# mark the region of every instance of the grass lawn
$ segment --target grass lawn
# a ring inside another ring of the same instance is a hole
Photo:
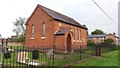
[[[80,58],[79,54],[55,54],[56,57],[56,55],[59,56],[67,57],[64,59],[56,59],[55,57],[54,62],[54,66],[63,66],[67,64],[70,64],[76,62],[80,60]],[[16,58],[16,54],[15,53],[11,53],[11,58],[7,59],[4,59],[4,64],[7,65],[8,65],[8,64],[17,66],[22,65],[16,62],[17,61]],[[51,59],[47,58],[44,53],[39,53],[39,59],[36,60],[41,61],[48,63],[47,64],[46,66],[53,66],[53,59]],[[89,58],[92,56],[86,55],[83,54],[82,57],[82,59]],[[30,52],[28,52],[28,58],[32,59],[32,53]],[[2,57],[4,56],[3,54]],[[52,56],[50,57],[52,58]]]
[[[75,64],[75,66],[118,66],[118,50],[110,52],[104,54],[100,57],[96,57],[85,61],[78,63],[80,64]]]
[[[82,59],[86,59],[87,58],[88,60],[81,62],[77,64],[74,64],[74,63],[79,61],[80,59],[80,55],[78,54],[55,54],[56,57],[56,55],[60,57],[63,56],[67,57],[63,59],[56,59],[55,57],[54,62],[54,66],[61,66],[68,65],[72,63],[72,66],[118,66],[118,52],[117,50],[113,51],[111,51],[111,52],[106,49],[107,48],[103,49],[102,48],[102,52],[103,52],[101,57],[90,58],[93,57],[95,53],[95,49],[94,48],[90,48],[92,49],[87,49],[89,50],[85,51],[85,55],[84,52],[81,57]],[[53,66],[53,60],[46,57],[47,56],[43,53],[39,53],[39,59],[36,59],[39,61],[46,62],[47,66]],[[13,53],[11,53],[11,58],[9,59],[4,59],[4,64],[9,64],[13,65],[11,64],[18,66],[23,64],[21,64],[17,63],[16,60],[16,55],[13,51]],[[17,49],[25,49],[24,48],[24,46],[19,46],[15,46],[15,47],[9,47],[9,49],[16,49],[16,48],[17,47]],[[28,58],[32,59],[32,52],[28,52]]]
[[[54,66],[64,66],[64,65],[76,62],[80,60],[80,58],[79,54],[56,54],[53,56],[60,56],[58,57],[62,56],[60,57],[65,57],[67,58],[60,59],[54,58]],[[44,53],[39,53],[39,57],[38,61],[42,61],[47,63],[49,67],[50,66],[53,66],[53,60],[51,55],[51,59],[46,57]],[[89,58],[92,56],[82,54],[82,59]],[[32,53],[29,52],[29,58],[32,58]]]

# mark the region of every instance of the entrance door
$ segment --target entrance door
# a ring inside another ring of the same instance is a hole
[[[67,52],[71,52],[71,38],[70,34],[68,34],[67,39]]]

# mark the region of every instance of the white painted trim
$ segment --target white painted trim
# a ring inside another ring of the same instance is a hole
[[[30,38],[32,40],[35,38]]]
[[[41,39],[45,39],[47,37],[41,37]]]
[[[81,43],[83,41],[78,40],[76,41]]]
[[[72,41],[75,42],[75,40]]]
[[[59,29],[55,31],[54,34],[56,34],[59,30]]]

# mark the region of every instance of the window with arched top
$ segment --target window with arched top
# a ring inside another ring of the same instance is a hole
[[[75,29],[73,27],[72,33],[73,31],[74,41],[75,39]]]
[[[81,30],[79,30],[79,39],[81,42]]]
[[[79,40],[79,30],[77,30],[77,40]]]
[[[31,32],[31,37],[34,38],[34,25],[32,25]]]
[[[72,31],[74,36],[75,29],[73,27]]]
[[[43,31],[42,32],[42,36],[45,37],[46,28],[46,24],[44,22],[42,26]]]
[[[77,28],[76,33],[76,40],[79,40],[79,32]]]

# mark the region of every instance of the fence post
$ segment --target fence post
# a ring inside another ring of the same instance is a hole
[[[99,52],[98,51],[98,44],[96,44],[96,55],[97,57]]]
[[[53,67],[54,65],[54,58],[55,48],[55,44],[53,47],[53,57],[52,55],[53,63]]]
[[[11,55],[10,62],[10,67],[11,67],[13,63],[11,63],[12,59],[11,61],[13,55]],[[9,53],[12,53],[12,47],[10,47],[11,52]]]
[[[8,45],[8,39],[6,39],[6,48]]]
[[[80,48],[79,52],[80,56],[80,61],[82,59],[81,56],[81,45],[80,47],[79,50]]]
[[[2,67],[2,50],[1,52],[2,46],[1,48],[2,44],[0,44],[0,68]],[[0,41],[0,43],[1,43],[1,42]]]
[[[1,68],[5,67],[4,66],[4,57],[2,56],[2,63]],[[3,53],[4,49],[3,48],[4,43],[4,39],[2,39],[2,55]]]
[[[99,56],[101,56],[101,44],[99,44]]]

